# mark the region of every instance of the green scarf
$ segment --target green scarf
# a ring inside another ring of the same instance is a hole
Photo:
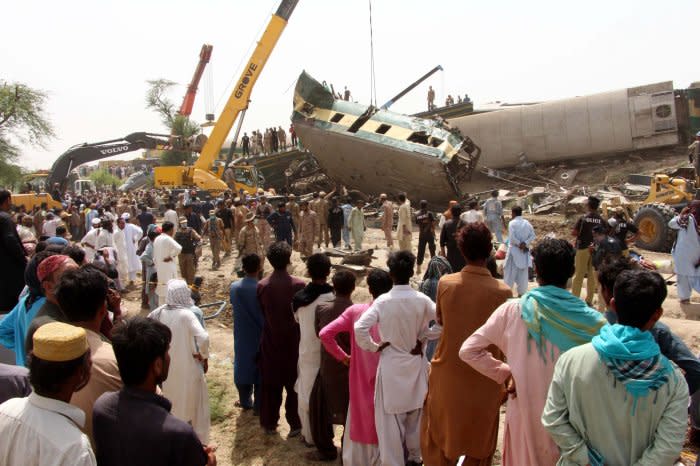
[[[558,348],[562,353],[576,346],[590,342],[593,336],[597,335],[600,329],[606,322],[604,316],[599,312],[587,306],[585,302],[564,289],[548,285],[536,288],[525,294],[521,299],[521,316],[528,329],[529,338],[534,340],[541,356],[546,360],[544,347],[545,340]],[[553,359],[553,347],[551,353]]]

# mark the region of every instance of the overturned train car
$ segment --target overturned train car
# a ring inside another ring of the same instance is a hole
[[[462,136],[459,131],[442,122],[406,116],[371,106],[335,99],[331,91],[303,71],[297,82],[291,119],[303,145],[312,152],[326,174],[335,181],[349,187],[370,194],[407,192],[409,199],[424,199],[434,205],[442,205],[451,199],[458,199],[463,195],[459,185],[469,180],[477,164],[481,150],[470,138]]]

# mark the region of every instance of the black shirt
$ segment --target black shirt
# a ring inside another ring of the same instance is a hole
[[[141,213],[137,216],[137,220],[138,220],[141,227],[144,235],[146,235],[148,226],[155,223],[155,217],[149,212],[146,211]]]
[[[423,211],[421,210],[416,213],[416,222],[419,228],[419,236],[431,236],[435,233],[433,227],[435,218],[433,213],[429,211]]]
[[[457,243],[456,236],[459,225],[459,219],[450,219],[445,222],[441,231],[440,238],[440,246],[446,249],[446,257],[451,266],[453,272],[459,272],[466,264],[465,260],[460,251]]]
[[[607,235],[604,240],[599,243],[598,242],[592,255],[592,265],[597,269],[606,259],[611,258],[620,257],[622,254],[622,248],[620,242],[615,238]]]
[[[628,232],[634,234],[638,233],[638,229],[633,223],[629,223],[625,220],[619,220],[613,232],[613,236],[619,240],[621,244],[623,250],[627,250],[628,248],[626,240]]]
[[[187,222],[187,226],[193,229],[199,234],[201,235],[202,229],[202,224],[201,219],[199,215],[193,212],[187,215],[186,216]]]
[[[329,210],[327,222],[330,229],[335,229],[333,228],[341,229],[344,225],[344,216],[342,208],[339,206],[335,206],[337,207],[333,207]]]
[[[234,221],[233,215],[230,209],[224,208],[216,211],[216,216],[222,220],[224,225],[224,229],[232,229]]]
[[[578,233],[576,241],[576,248],[580,250],[588,248],[593,242],[593,228],[598,225],[605,225],[604,221],[598,213],[589,213],[579,218],[574,227],[574,228]]]
[[[207,456],[192,426],[170,414],[171,402],[162,396],[132,388],[126,387],[117,392],[107,392],[100,396],[95,403],[93,413],[93,434],[96,450],[97,463],[101,466],[196,466],[207,465]]]

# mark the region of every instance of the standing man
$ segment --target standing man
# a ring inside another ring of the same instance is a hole
[[[677,230],[677,238],[672,251],[674,270],[678,278],[677,284],[678,298],[681,304],[689,304],[693,289],[700,293],[700,270],[697,266],[700,262],[700,218],[700,201],[693,201],[690,205],[685,207],[680,214],[673,218],[668,224],[671,229]]]
[[[249,212],[248,208],[245,206],[243,201],[237,196],[234,200],[234,225],[233,238],[238,248],[238,240],[240,232],[244,226],[246,222],[246,218]]]
[[[209,213],[209,217],[205,223],[203,229],[203,234],[209,237],[210,246],[212,251],[212,270],[217,270],[220,266],[220,254],[222,245],[225,241],[224,224],[222,219],[216,216],[216,214],[213,210]]]
[[[517,284],[517,291],[519,296],[525,295],[528,289],[529,270],[531,263],[530,244],[536,239],[533,227],[527,220],[522,217],[522,207],[516,206],[512,208],[512,219],[509,224],[508,229],[508,238],[509,244],[504,265],[504,283],[512,289],[513,285]]]
[[[439,244],[440,242],[440,255],[446,258],[450,265],[452,270],[456,272],[460,272],[466,264],[464,257],[458,246],[457,239],[457,235],[459,231],[461,208],[457,203],[450,208],[450,218],[446,220],[441,230]]]
[[[124,238],[126,249],[126,257],[123,259],[127,262],[128,278],[131,286],[136,278],[136,273],[141,270],[141,265],[137,251],[139,242],[145,233],[142,229],[133,223],[129,223],[130,215],[129,213],[124,213],[118,223],[119,228],[124,232]]]
[[[224,257],[228,257],[231,253],[232,242],[234,227],[234,216],[229,207],[223,200],[218,200],[217,205],[216,216],[223,221],[223,241]],[[228,202],[230,206],[230,200]]]
[[[377,371],[374,414],[379,442],[381,464],[389,466],[418,465],[422,464],[420,449],[420,422],[422,408],[428,388],[428,362],[421,350],[426,339],[439,336],[439,331],[433,332],[428,327],[431,320],[436,320],[435,305],[427,296],[412,289],[408,282],[413,275],[415,258],[411,252],[403,250],[390,254],[387,263],[394,286],[391,291],[379,297],[354,325],[355,337],[359,346],[367,351],[381,352]],[[369,331],[376,323],[379,328],[380,341],[375,341]]]
[[[399,193],[397,197],[400,205],[398,211],[397,237],[399,245],[399,250],[404,250],[411,251],[412,247],[412,218],[410,202],[407,198],[405,193]]]
[[[179,224],[179,218],[177,213],[172,202],[168,202],[166,205],[166,210],[164,213],[163,218],[164,222],[169,222],[173,224],[177,228]]]
[[[317,214],[309,208],[309,202],[305,200],[301,202],[300,207],[299,241],[299,250],[302,260],[304,260],[313,254],[313,249],[314,237],[317,227]]]
[[[241,230],[238,239],[237,244],[239,251],[239,257],[249,254],[255,254],[260,255],[261,259],[264,252],[264,247],[263,242],[257,227],[255,225],[255,215],[253,212],[249,212],[245,218],[245,225]]]
[[[351,306],[345,310],[341,316],[321,329],[319,336],[325,350],[338,361],[349,365],[349,405],[342,445],[343,450],[342,454],[343,464],[350,465],[364,465],[375,466],[379,464],[378,441],[374,416],[366,414],[374,412],[375,381],[379,359],[379,353],[366,351],[358,346],[354,333],[354,323],[372,306],[371,302]],[[372,269],[367,276],[367,283],[373,301],[392,288],[392,282],[388,273],[381,269]],[[351,352],[349,353],[340,345],[335,337],[343,333],[348,333],[350,337]],[[376,325],[369,331],[375,340],[379,339],[378,327]]]
[[[13,398],[0,405],[0,463],[4,466],[50,465],[63,466],[93,466],[97,464],[87,436],[81,431],[85,421],[85,414],[81,409],[68,404],[73,394],[86,386],[90,378],[90,351],[85,329],[54,321],[39,328],[33,336],[33,352],[29,360],[30,382],[34,390],[27,398]]]
[[[349,221],[351,213],[353,208],[350,202],[350,197],[346,197],[344,202],[341,206],[343,213],[343,225],[342,234],[343,240],[345,244],[345,249],[351,250],[350,238]]]
[[[604,225],[604,221],[598,212],[600,200],[593,196],[589,196],[587,203],[588,213],[578,219],[572,231],[573,236],[576,238],[576,251],[575,274],[573,278],[572,289],[572,294],[580,298],[584,276],[586,279],[587,287],[586,302],[591,307],[596,291],[596,274],[593,265],[591,251],[591,247],[593,243],[593,228],[597,225]]]
[[[349,401],[349,379],[348,360],[339,361],[332,357],[325,349],[321,348],[319,370],[311,393],[310,414],[310,420],[313,442],[316,447],[317,451],[307,455],[307,459],[325,461],[337,459],[337,450],[333,442],[334,434],[333,425],[341,425],[345,427]],[[322,329],[339,317],[346,309],[352,305],[351,295],[355,288],[356,277],[351,271],[341,270],[335,273],[333,277],[333,288],[335,295],[334,299],[328,303],[320,304],[315,310],[315,335],[319,335]],[[343,352],[349,355],[351,351],[350,338],[349,333],[336,336]]]
[[[382,221],[381,228],[384,233],[387,244],[387,248],[391,250],[393,246],[393,223],[394,207],[392,202],[388,200],[387,195],[382,193],[380,196],[381,207],[382,211]]]
[[[315,310],[321,304],[331,302],[333,298],[333,288],[327,281],[331,268],[330,258],[322,253],[314,253],[306,261],[307,273],[312,280],[303,289],[295,294],[292,304],[295,320],[299,323],[300,336],[297,377],[294,388],[297,394],[299,415],[302,427],[302,441],[312,445],[313,439],[310,418],[310,398],[319,371],[321,355],[321,346],[315,330]]]
[[[627,220],[625,210],[622,206],[616,207],[612,218],[608,219],[608,224],[612,230],[611,235],[618,239],[622,247],[622,254],[625,256],[629,256],[629,244],[633,243],[638,238],[638,229],[633,222]]]
[[[238,391],[240,408],[247,410],[253,409],[254,415],[259,415],[261,398],[260,389],[261,382],[257,359],[264,322],[257,296],[258,277],[262,269],[261,257],[254,253],[243,255],[242,260],[242,268],[246,275],[243,279],[233,282],[230,288],[230,300],[233,309],[234,367],[234,383]]]
[[[460,219],[463,224],[484,222],[484,217],[478,209],[478,202],[475,200],[473,200],[468,203],[468,210],[460,215]]]
[[[24,278],[24,273],[27,263],[25,252],[13,221],[9,213],[11,205],[11,193],[6,190],[0,190],[0,253],[3,263],[2,272],[0,272],[0,313],[6,313],[12,310],[19,300],[19,296],[25,285]]]
[[[483,205],[483,210],[486,216],[486,224],[491,232],[495,234],[498,242],[503,244],[503,239],[502,232],[504,223],[503,212],[503,207],[501,201],[498,199],[499,193],[498,189],[491,192],[491,198],[485,201]]]
[[[366,228],[363,207],[365,202],[360,199],[356,201],[356,206],[352,209],[349,221],[348,223],[350,232],[353,238],[354,248],[355,251],[361,251],[364,234]]]
[[[319,249],[321,245],[322,240],[327,249],[330,239],[327,221],[329,208],[329,203],[326,198],[327,194],[322,190],[318,195],[315,204],[310,206],[317,214],[317,220],[318,224],[317,229],[317,242]]]
[[[339,248],[342,246],[341,239],[341,233],[344,226],[344,213],[338,202],[337,196],[332,198],[330,208],[328,214],[328,226],[330,230],[331,242],[334,248]]]
[[[270,224],[267,222],[267,218],[273,213],[273,208],[267,201],[266,196],[260,196],[260,202],[256,209],[256,213],[257,227],[262,238],[263,244],[266,251],[272,241],[271,236]]]
[[[139,206],[140,212],[137,217],[137,219],[142,230],[142,236],[145,236],[147,233],[148,226],[155,223],[155,217],[148,210],[148,205],[142,204]]]
[[[286,134],[284,130],[281,126],[279,126],[277,131],[278,143],[280,150],[286,150],[287,148],[287,141]]]
[[[420,273],[425,254],[426,245],[428,246],[431,259],[435,254],[436,250],[435,241],[435,215],[430,211],[428,211],[428,204],[426,200],[420,200],[420,208],[416,215],[416,223],[419,228],[419,237],[417,263],[417,273]]]
[[[465,465],[490,465],[496,448],[503,392],[500,385],[459,360],[459,349],[466,338],[483,325],[495,310],[513,295],[504,284],[492,277],[487,268],[487,262],[493,250],[491,233],[484,223],[472,223],[465,226],[459,231],[461,252],[467,264],[456,273],[443,276],[437,287],[436,313],[438,322],[443,328],[438,348],[432,360],[429,378],[429,389],[423,409],[421,432],[421,450],[425,463],[429,465],[455,465],[460,456],[466,456]],[[456,214],[451,221],[458,219]]]
[[[162,226],[162,233],[154,240],[153,251],[153,261],[155,265],[156,273],[158,279],[157,283],[156,292],[160,304],[166,303],[167,287],[167,282],[172,279],[177,278],[177,267],[175,260],[182,250],[182,246],[173,239],[174,231],[174,225],[169,222],[164,222]]]
[[[291,214],[286,211],[286,207],[284,202],[278,202],[278,211],[271,213],[265,220],[274,230],[276,241],[286,241],[291,247],[293,244],[293,234],[296,230],[296,226],[293,222]]]
[[[107,310],[108,278],[96,268],[84,267],[79,269],[70,270],[63,274],[56,288],[58,302],[69,324],[85,329],[91,356],[90,378],[86,386],[74,393],[71,398],[70,403],[85,412],[86,417],[84,431],[94,445],[92,414],[95,401],[104,393],[121,389],[122,383],[112,345],[100,333],[100,328],[104,319],[109,319]]]
[[[566,290],[567,281],[573,275],[575,251],[568,241],[561,239],[542,239],[533,251],[539,286],[518,300],[509,300],[494,311],[485,324],[474,332],[463,344],[459,352],[460,358],[480,373],[500,384],[510,395],[506,412],[503,466],[532,466],[555,465],[560,456],[559,449],[542,425],[541,418],[556,362],[561,354],[579,345],[590,342],[606,321],[601,313],[589,307]],[[496,358],[493,345],[504,354],[506,363]]]
[[[185,204],[184,209],[184,216],[187,222],[187,227],[191,228],[199,235],[201,235],[202,229],[202,220],[199,211],[199,203],[196,204],[197,209],[195,210],[195,201],[190,201]]]
[[[297,147],[298,141],[297,137],[293,124],[290,124],[289,132],[290,134],[291,139],[291,143],[293,147]]]
[[[301,432],[301,423],[298,412],[298,401],[294,386],[297,376],[297,365],[300,335],[299,327],[294,318],[290,304],[295,294],[305,286],[303,281],[288,274],[286,270],[290,262],[292,249],[286,242],[278,242],[271,245],[267,253],[267,257],[274,269],[273,274],[257,283],[257,294],[264,320],[260,351],[259,367],[262,381],[260,423],[267,434],[275,435],[279,419],[279,411],[282,401],[282,390],[286,391],[285,413],[290,430],[289,437],[297,437]]]
[[[241,140],[242,151],[243,155],[250,155],[250,139],[247,134],[247,132],[244,132],[244,134]]]
[[[556,365],[546,404],[542,416],[542,423],[558,446],[561,453],[560,464],[594,464],[627,465],[638,464],[671,465],[679,458],[685,440],[688,391],[682,372],[665,357],[649,331],[663,314],[662,304],[667,295],[665,281],[656,273],[643,270],[621,272],[615,282],[611,305],[618,318],[618,324],[604,326],[592,342],[572,349],[560,357]]]
[[[429,89],[427,94],[428,110],[428,111],[432,111],[435,107],[434,103],[435,97],[435,92],[432,87],[433,86],[429,86]]]
[[[95,403],[93,419],[93,431],[100,466],[210,466],[216,466],[216,459],[213,449],[202,445],[191,425],[171,414],[171,402],[158,393],[158,386],[163,384],[168,378],[170,362],[169,347],[172,335],[168,327],[160,322],[142,317],[134,317],[115,326],[112,335],[112,342],[120,373],[125,386],[120,391],[105,393]]]
[[[299,205],[296,201],[296,196],[293,194],[288,194],[288,201],[285,206],[287,212],[291,213],[293,223],[298,233],[298,229],[300,224],[300,209]]]
[[[178,258],[179,267],[182,278],[190,285],[194,282],[196,271],[196,259],[195,255],[197,246],[201,241],[201,237],[193,228],[188,226],[188,222],[185,217],[181,217],[179,221],[180,227],[174,235],[174,239],[180,247]],[[168,284],[160,279],[160,273],[158,273],[159,283],[163,283]],[[166,301],[160,300],[161,305]],[[169,278],[177,278],[176,275]]]

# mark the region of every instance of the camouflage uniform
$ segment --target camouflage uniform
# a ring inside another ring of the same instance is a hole
[[[300,213],[300,222],[298,228],[299,236],[299,247],[302,258],[306,258],[313,254],[314,233],[315,233],[318,227],[317,214],[311,210],[307,210]]]

